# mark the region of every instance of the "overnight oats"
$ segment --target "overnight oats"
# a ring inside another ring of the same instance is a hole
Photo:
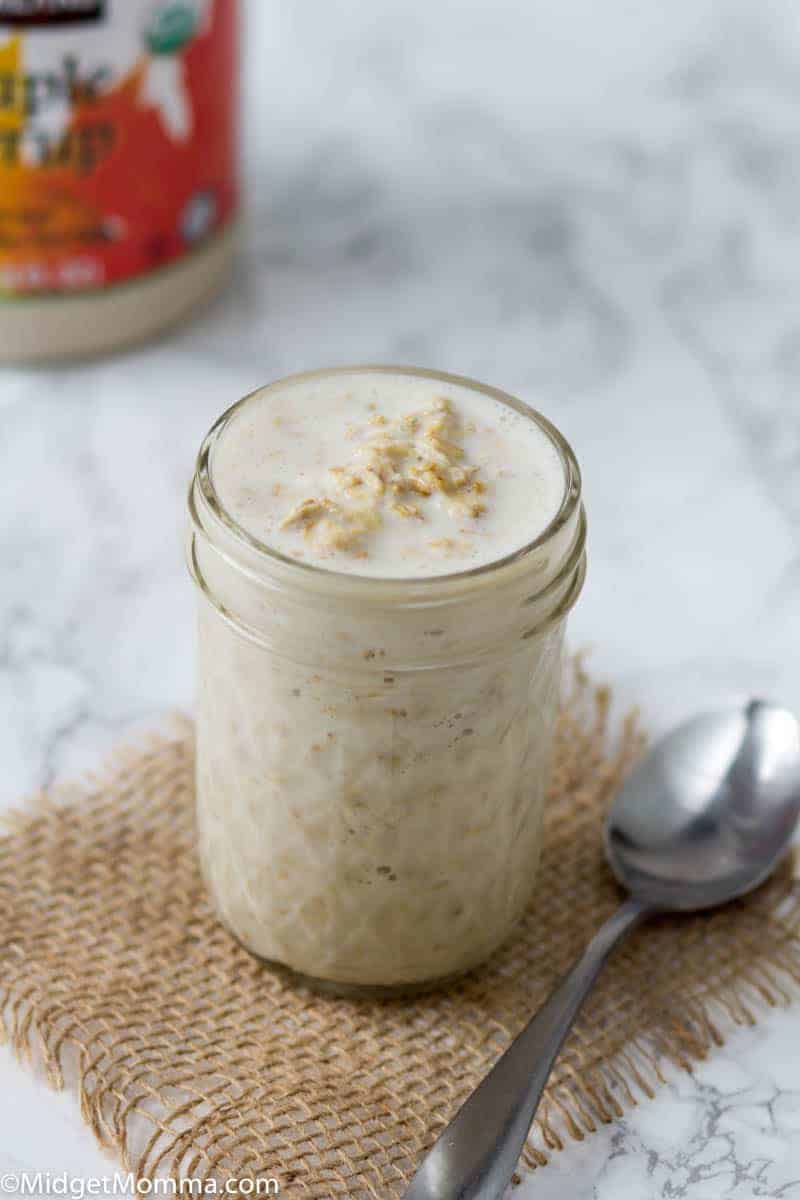
[[[202,447],[190,495],[189,566],[199,590],[197,788],[199,851],[210,892],[223,923],[254,954],[338,988],[408,988],[449,978],[478,964],[506,938],[530,901],[540,847],[542,813],[558,695],[564,624],[583,583],[585,528],[577,463],[567,443],[544,418],[511,397],[464,379],[412,369],[369,367],[310,373],[269,386],[240,401],[215,424]]]

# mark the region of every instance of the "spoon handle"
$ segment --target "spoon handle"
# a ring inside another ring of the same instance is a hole
[[[527,1137],[537,1106],[557,1055],[591,987],[618,941],[653,910],[630,897],[599,929],[576,964],[564,975],[547,1001],[508,1048],[454,1117],[422,1162],[403,1200],[499,1200],[509,1183]]]

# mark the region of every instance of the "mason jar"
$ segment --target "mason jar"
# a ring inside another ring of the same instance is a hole
[[[541,844],[542,819],[558,701],[565,622],[584,582],[586,528],[578,465],[570,446],[548,420],[513,397],[456,377],[397,368],[402,373],[470,387],[534,421],[554,444],[563,470],[563,496],[543,534],[499,561],[448,575],[385,579],[341,573],[296,561],[261,543],[232,519],[214,488],[214,451],[263,390],[238,402],[216,422],[202,445],[189,495],[188,562],[198,596],[197,827],[201,862],[213,904],[229,931],[254,954],[337,990],[409,990],[451,978],[477,965],[505,941],[531,900]]]

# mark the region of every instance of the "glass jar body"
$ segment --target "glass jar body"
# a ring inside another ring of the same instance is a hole
[[[578,509],[537,563],[495,581],[490,575],[456,596],[392,597],[392,588],[376,600],[370,584],[360,600],[327,593],[323,578],[315,595],[305,587],[283,586],[235,565],[222,544],[197,525],[190,541],[190,563],[199,588],[197,744],[197,804],[200,857],[213,901],[225,925],[252,952],[316,980],[343,988],[406,989],[443,980],[477,965],[505,940],[530,901],[535,878],[560,681],[561,653],[566,616],[580,590],[585,570],[583,514]]]
[[[381,647],[355,645],[355,658],[374,654],[375,670],[354,672],[287,660],[244,639],[205,602],[199,611],[199,659],[197,803],[200,852],[208,885],[224,923],[250,951],[317,979],[348,985],[395,987],[437,981],[476,966],[506,939],[531,897],[539,851],[542,813],[559,689],[563,619],[508,652],[473,663],[406,672],[381,667]]]

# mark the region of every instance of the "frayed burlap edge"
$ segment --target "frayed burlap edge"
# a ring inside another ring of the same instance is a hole
[[[277,1177],[285,1194],[384,1198],[401,1194],[417,1160],[620,897],[602,861],[598,832],[601,813],[643,746],[636,715],[623,719],[617,739],[610,738],[609,689],[593,686],[578,662],[561,713],[539,891],[519,936],[482,971],[433,996],[381,1004],[318,998],[255,963],[219,928],[208,908],[191,851],[191,724],[187,721],[116,751],[106,769],[33,800],[5,818],[6,832],[0,842],[0,1033],[21,1059],[41,1065],[53,1087],[76,1086],[83,1117],[100,1141],[140,1176]],[[689,1071],[736,1026],[752,1025],[767,1008],[788,1004],[800,991],[800,891],[792,859],[756,894],[715,913],[657,921],[618,952],[580,1018],[554,1071],[522,1161],[531,1169],[571,1139],[580,1140],[657,1090],[670,1066]],[[132,970],[152,953],[163,970],[190,959],[186,984],[138,991]],[[260,1066],[274,1070],[272,1090],[259,1087]],[[146,893],[147,882],[170,892],[166,897]],[[329,1054],[321,1073],[315,1058]]]

